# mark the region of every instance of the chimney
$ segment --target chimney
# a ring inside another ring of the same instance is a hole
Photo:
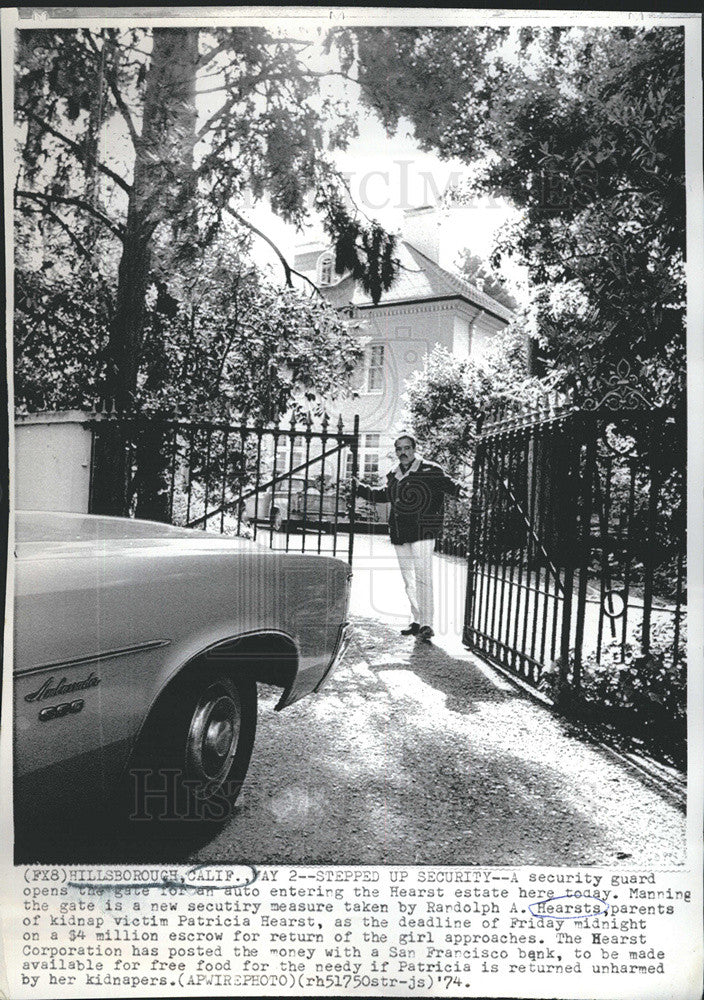
[[[404,210],[402,231],[404,240],[435,262],[439,264],[440,236],[440,217],[435,206],[427,205],[416,208]]]

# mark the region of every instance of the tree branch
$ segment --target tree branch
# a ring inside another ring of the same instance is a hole
[[[53,221],[59,225],[75,246],[79,252],[83,256],[88,260],[92,261],[94,256],[85,246],[71,230],[70,228],[57,214],[47,207],[45,210]]]
[[[82,161],[84,157],[84,152],[80,145],[56,129],[52,125],[30,110],[25,106],[18,108],[25,116],[39,125],[42,129],[50,134],[66,145]],[[96,165],[99,170],[111,179],[129,195],[131,192],[131,186],[119,175],[103,164],[96,160]]]
[[[232,331],[228,339],[219,364],[215,382],[215,390],[218,394],[221,388],[221,384],[224,368],[226,362],[239,328],[239,277],[236,284],[236,289],[234,299],[235,310],[233,320]]]
[[[225,210],[234,218],[239,222],[261,238],[268,244],[277,256],[282,265],[285,275],[287,287],[293,287],[292,275],[299,277],[310,285],[321,298],[324,298],[317,285],[305,275],[291,267],[281,251],[268,236],[256,227],[239,213],[230,206],[225,206]]]
[[[106,216],[98,210],[76,197],[70,197],[55,195],[49,195],[39,192],[34,192],[23,190],[17,190],[16,195],[48,205],[55,203],[73,205],[81,210],[90,214],[97,219],[119,239],[124,241],[124,227],[114,223]]]
[[[136,147],[139,137],[130,112],[118,88],[117,83],[116,75],[112,66],[106,67],[106,77],[117,106],[126,124],[134,146]],[[111,41],[116,45],[116,33],[115,29],[109,29]],[[89,37],[90,42],[97,54],[99,51],[91,34]]]
[[[222,52],[231,47],[232,43],[232,38],[228,37],[227,39],[205,53],[198,59],[197,65],[196,69],[201,69],[214,59]]]
[[[229,112],[235,104],[245,98],[247,94],[255,91],[257,86],[264,81],[269,82],[286,80],[285,76],[274,76],[267,74],[265,67],[259,74],[246,80],[237,81],[238,92],[230,97],[207,121],[196,134],[196,141],[200,141],[207,132],[214,126],[216,122]],[[247,93],[243,88],[247,85]]]

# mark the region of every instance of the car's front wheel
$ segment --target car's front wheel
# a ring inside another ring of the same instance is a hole
[[[225,821],[240,792],[251,758],[256,730],[257,708],[256,682],[247,676],[231,673],[223,668],[203,667],[176,681],[162,698],[149,720],[130,769],[132,820]]]

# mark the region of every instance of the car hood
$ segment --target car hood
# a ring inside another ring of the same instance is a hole
[[[157,522],[77,513],[21,510],[15,513],[15,542],[18,557],[30,557],[39,553],[46,554],[57,549],[98,547],[102,549],[163,545],[175,543],[199,548],[226,547],[256,552],[261,546],[248,539],[205,532],[199,529],[177,527]]]

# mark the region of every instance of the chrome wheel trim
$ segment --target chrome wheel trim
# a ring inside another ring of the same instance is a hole
[[[239,700],[233,697],[232,693],[219,684],[214,684],[205,690],[200,697],[193,714],[186,742],[185,752],[187,777],[205,782],[211,787],[222,784],[230,771],[237,749],[241,726],[241,712]]]

